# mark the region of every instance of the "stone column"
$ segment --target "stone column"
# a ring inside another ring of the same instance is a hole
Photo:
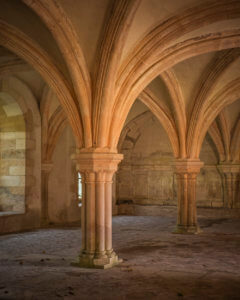
[[[100,268],[109,268],[119,263],[120,261],[117,256],[112,247],[112,179],[119,163],[123,158],[123,154],[95,152],[79,152],[72,158],[76,161],[77,167],[81,174],[83,179],[84,191],[82,202],[82,216],[81,220],[82,232],[82,246],[78,262],[73,264],[81,267]]]
[[[221,163],[218,167],[219,171],[222,176],[223,183],[224,197],[224,207],[229,208],[240,208],[240,163],[235,163],[228,162],[224,163]]]
[[[174,233],[186,233],[195,234],[201,232],[197,223],[196,204],[196,183],[197,175],[200,171],[203,164],[200,160],[186,159],[184,160],[177,160],[174,164],[174,171],[177,175],[178,191],[178,212],[177,227]]]
[[[48,196],[49,192],[48,190],[49,176],[52,169],[53,164],[50,162],[43,162],[41,166],[42,166],[41,173],[41,216],[41,225],[44,226],[48,225],[49,223],[48,203]]]

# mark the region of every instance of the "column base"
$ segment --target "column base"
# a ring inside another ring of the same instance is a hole
[[[79,261],[75,262],[72,262],[71,265],[74,266],[82,268],[89,268],[102,269],[106,269],[111,268],[121,263],[123,260],[118,258],[118,257],[114,252],[109,256],[105,255],[101,257],[97,258],[93,255],[83,253],[79,255]]]
[[[191,226],[177,225],[177,226],[173,232],[175,234],[198,234],[202,232],[202,231],[198,225]]]
[[[42,219],[40,223],[40,226],[43,227],[48,227],[50,223],[51,222],[47,219]]]

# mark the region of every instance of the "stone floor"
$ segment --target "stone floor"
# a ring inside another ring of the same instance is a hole
[[[199,220],[203,233],[199,235],[176,235],[171,233],[175,225],[175,212],[160,216],[122,216],[114,217],[113,222],[114,234],[113,232],[114,247],[120,257],[124,259],[122,264],[112,269],[102,270],[82,269],[70,266],[70,262],[76,258],[80,243],[80,229],[76,227],[44,229],[25,233],[5,235],[0,237],[0,299],[47,299],[97,299],[101,300],[110,299],[216,299],[240,299],[240,219],[226,216],[222,211],[216,219],[214,210],[201,210]]]

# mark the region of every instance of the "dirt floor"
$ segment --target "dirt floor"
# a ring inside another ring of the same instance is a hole
[[[130,299],[240,299],[240,219],[231,217],[223,212],[202,209],[199,214],[199,223],[203,230],[203,234],[195,235],[177,235],[171,233],[175,226],[175,212],[159,216],[118,216],[113,218],[113,231],[114,249],[124,261],[119,266],[106,270],[81,269],[70,265],[77,255],[81,242],[81,230],[76,227],[44,229],[25,233],[4,235],[0,237],[0,299],[42,299],[46,300],[57,299]],[[219,216],[213,218],[213,214]]]

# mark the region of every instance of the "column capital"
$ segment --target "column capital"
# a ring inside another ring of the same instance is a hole
[[[52,169],[53,165],[53,163],[48,161],[43,161],[45,162],[42,162],[41,166],[41,170],[45,172],[46,173],[50,173]]]
[[[221,171],[223,173],[240,173],[240,162],[236,163],[232,162],[223,162],[225,163],[221,163],[217,166],[220,172]]]
[[[240,189],[239,191],[240,183],[239,185],[240,177],[240,161],[234,162],[226,161],[228,162],[222,162],[217,166],[219,170],[223,180],[224,196],[224,206],[230,208],[239,208],[240,206],[240,201],[239,203],[240,195]]]
[[[79,171],[83,174],[84,178],[85,195],[82,204],[82,217],[81,221],[82,225],[82,249],[80,253],[78,262],[74,263],[73,265],[82,267],[101,268],[108,268],[118,264],[121,261],[113,250],[112,247],[112,176],[117,170],[118,165],[123,158],[122,154],[108,152],[108,149],[82,149],[76,151],[76,153],[72,155],[72,159],[75,161],[78,172]]]
[[[175,173],[180,174],[193,173],[197,174],[201,171],[200,170],[204,164],[204,163],[202,162],[198,159],[177,159],[179,160],[175,160],[172,165]]]
[[[42,187],[41,200],[41,225],[43,226],[47,226],[49,225],[49,221],[48,202],[48,192],[49,175],[52,169],[53,165],[53,163],[49,161],[43,161],[41,165],[41,183]]]
[[[201,232],[197,223],[196,206],[196,183],[197,175],[200,171],[201,167],[203,166],[203,162],[198,159],[178,159],[173,163],[174,171],[177,175],[178,191],[178,221],[176,230],[173,232],[178,233],[195,234]]]
[[[76,162],[77,168],[80,172],[113,172],[113,173],[117,171],[118,164],[120,163],[123,158],[123,154],[104,152],[97,152],[93,151],[89,152],[82,151],[78,151],[78,152],[72,155],[71,158]]]

